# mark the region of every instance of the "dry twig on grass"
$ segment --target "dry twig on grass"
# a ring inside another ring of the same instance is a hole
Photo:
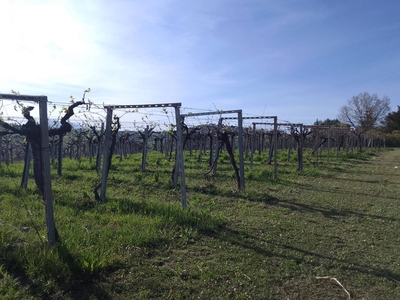
[[[328,276],[321,277],[317,276],[316,279],[330,279],[334,281],[341,286],[344,291],[345,291],[348,296],[348,299],[351,299],[351,295],[350,294],[345,288],[336,278]]]

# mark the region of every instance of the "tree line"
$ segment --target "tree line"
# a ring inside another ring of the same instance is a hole
[[[332,126],[339,127],[349,127],[364,133],[372,133],[384,139],[387,147],[400,147],[400,106],[397,107],[397,111],[391,111],[390,106],[390,98],[386,96],[380,98],[375,94],[370,94],[366,92],[354,96],[348,100],[346,104],[340,107],[338,116],[334,119],[326,119],[323,121],[317,120],[314,125]]]

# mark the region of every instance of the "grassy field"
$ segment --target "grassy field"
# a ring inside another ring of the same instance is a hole
[[[328,163],[324,152],[318,168],[311,163],[315,160],[307,151],[303,173],[298,173],[294,153],[290,162],[286,162],[287,152],[279,153],[278,179],[273,180],[273,167],[266,164],[266,154],[256,155],[253,169],[246,168],[246,191],[238,193],[233,170],[227,154],[222,153],[216,175],[203,176],[208,170],[207,163],[198,164],[196,156],[186,156],[185,161],[189,208],[181,210],[179,189],[170,183],[172,163],[159,153],[150,153],[146,172],[140,171],[140,155],[132,155],[120,162],[116,156],[108,180],[107,202],[95,202],[92,191],[100,179],[93,165],[84,159],[80,165],[75,160],[64,159],[63,177],[56,175],[56,166],[52,166],[55,219],[62,240],[54,247],[47,246],[44,207],[31,178],[27,191],[19,188],[23,165],[0,165],[0,299],[291,299],[400,299],[400,261],[398,257],[400,241],[400,174],[400,149],[380,151],[371,150],[332,157]]]

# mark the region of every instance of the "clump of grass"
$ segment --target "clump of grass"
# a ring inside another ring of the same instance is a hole
[[[10,274],[7,270],[5,270],[3,266],[0,266],[0,297],[3,299],[32,299],[34,298],[30,295],[28,287],[21,285],[21,284],[18,279],[11,275]]]

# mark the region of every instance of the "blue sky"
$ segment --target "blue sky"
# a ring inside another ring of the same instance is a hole
[[[242,109],[245,115],[277,115],[281,121],[310,124],[317,119],[336,118],[340,107],[354,95],[364,92],[390,97],[392,110],[397,110],[400,100],[400,1],[317,1],[189,0],[148,0],[144,1],[124,0],[105,1],[87,0],[73,1],[1,0],[0,39],[4,46],[0,48],[0,93],[8,93],[12,88],[24,94],[43,94],[56,103],[67,103],[70,95],[79,98],[87,87],[91,88],[90,99],[98,104],[129,104],[181,102],[185,112],[189,111]]]

